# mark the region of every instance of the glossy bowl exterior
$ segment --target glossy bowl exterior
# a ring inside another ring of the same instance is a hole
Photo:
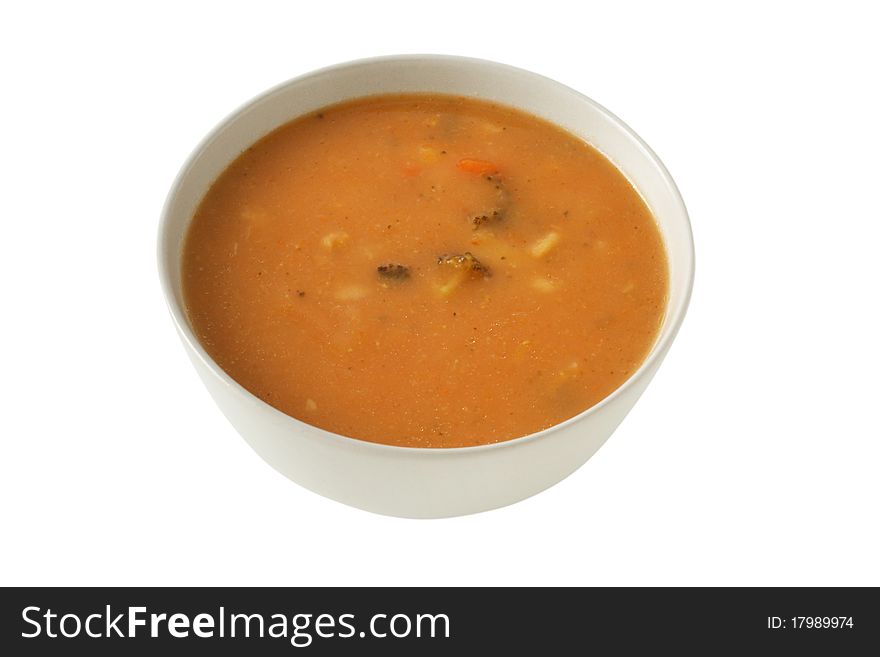
[[[321,70],[289,81],[251,101],[227,118],[198,146],[177,177],[164,208],[158,243],[160,278],[174,322],[194,366],[223,413],[258,454],[281,473],[310,490],[343,503],[382,514],[423,518],[463,515],[507,505],[533,495],[565,478],[593,455],[625,417],[652,378],[670,346],[687,310],[694,273],[693,243],[686,208],[670,176],[657,157],[627,126],[594,102],[567,87],[542,76],[492,62],[447,56],[413,55],[355,61]],[[429,92],[465,95],[514,106],[563,126],[600,150],[632,181],[654,213],[664,237],[670,264],[670,296],[665,320],[652,353],[628,381],[598,405],[550,429],[514,440],[484,446],[444,449],[406,448],[360,441],[321,430],[278,411],[242,388],[213,361],[197,340],[186,317],[181,289],[180,266],[182,243],[193,212],[212,182],[244,149],[269,132],[292,119],[325,106],[361,96],[402,92]]]

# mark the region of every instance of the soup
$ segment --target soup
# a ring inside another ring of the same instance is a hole
[[[595,405],[622,384],[642,363],[658,335],[667,300],[668,268],[661,236],[649,209],[625,177],[601,153],[559,127],[515,109],[468,98],[438,95],[373,96],[323,109],[280,127],[243,152],[216,180],[195,212],[182,252],[183,291],[189,319],[205,350],[232,378],[268,404],[307,423],[349,437],[395,445],[419,447],[462,447],[508,440],[548,428]]]

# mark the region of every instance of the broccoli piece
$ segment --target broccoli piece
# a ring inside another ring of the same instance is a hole
[[[484,179],[494,186],[495,194],[495,206],[487,212],[476,214],[470,218],[475,230],[488,223],[494,223],[504,219],[510,205],[510,196],[500,177],[497,175],[486,175]]]
[[[491,273],[488,267],[482,263],[470,252],[466,252],[463,254],[445,254],[438,257],[438,264],[446,266],[457,271],[478,273],[487,278]]]
[[[468,251],[462,254],[445,254],[438,257],[438,263],[451,273],[446,281],[436,289],[442,297],[447,297],[467,279],[476,276],[487,278],[492,275],[489,269]]]
[[[380,277],[387,279],[398,280],[404,280],[409,278],[410,274],[410,267],[401,264],[389,263],[377,267],[377,271]]]
[[[479,228],[486,223],[494,222],[503,218],[503,214],[500,209],[494,209],[487,213],[472,216],[472,221],[475,230]]]

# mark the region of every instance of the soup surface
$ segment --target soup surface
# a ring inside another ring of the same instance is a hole
[[[242,153],[218,178],[197,209],[186,239],[182,261],[184,294],[190,321],[205,349],[234,380],[277,409],[318,427],[363,440],[418,447],[457,447],[507,440],[544,429],[573,416],[602,400],[634,372],[652,347],[665,311],[668,281],[667,260],[659,231],[648,208],[624,176],[600,153],[566,131],[518,110],[451,95],[376,96],[324,109],[279,128]]]

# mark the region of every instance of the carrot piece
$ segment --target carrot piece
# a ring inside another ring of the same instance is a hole
[[[490,162],[483,160],[466,158],[461,160],[457,163],[457,167],[461,170],[469,173],[480,174],[488,174],[497,172],[498,170],[497,166]]]

